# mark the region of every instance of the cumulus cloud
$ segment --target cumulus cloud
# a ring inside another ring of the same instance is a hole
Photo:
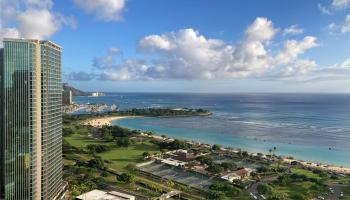
[[[272,50],[268,47],[278,32],[271,21],[266,18],[258,17],[245,29],[243,39],[236,44],[231,44],[219,39],[206,38],[197,31],[191,28],[155,35],[149,35],[140,39],[138,43],[138,51],[144,53],[150,57],[146,60],[134,59],[126,59],[119,62],[115,61],[116,55],[108,51],[105,55],[94,59],[93,65],[95,69],[100,70],[97,79],[114,81],[131,80],[183,79],[187,80],[204,79],[241,78],[252,76],[261,76],[268,72],[277,68],[289,68],[285,74],[300,74],[307,73],[311,67],[317,66],[314,60],[300,60],[299,56],[309,49],[317,46],[316,38],[311,36],[307,36],[300,40],[286,40],[283,45],[277,49]]]
[[[318,8],[321,12],[323,14],[329,15],[333,14],[333,13],[338,11],[349,7],[350,5],[350,0],[332,0],[330,4],[325,6],[326,5],[320,4],[318,4]]]
[[[303,82],[335,80],[348,80],[350,77],[350,59],[348,59],[343,62],[331,66],[325,67],[319,67],[314,61],[308,60],[299,60],[293,63],[285,68],[281,70],[276,73],[271,74],[265,77],[261,77],[261,80],[270,81],[280,81],[299,82]]]
[[[341,32],[344,33],[346,33],[350,31],[350,15],[347,15],[344,23],[341,28]]]
[[[1,30],[1,34],[0,32],[1,37],[0,38],[19,38],[20,33],[19,32],[16,28],[3,28],[5,29]]]
[[[103,69],[112,68],[115,64],[115,55],[117,55],[121,53],[122,51],[118,48],[112,47],[108,49],[107,50],[107,55],[96,57],[93,60],[93,66],[98,69]]]
[[[43,9],[44,10],[28,10],[24,12],[19,13],[17,17],[17,24],[18,30],[20,33],[21,37],[28,38],[36,38],[34,39],[48,38],[55,33],[58,29],[58,25],[55,21],[55,19],[51,12],[47,10]]]
[[[316,40],[318,39],[315,37],[309,36],[305,36],[301,41],[293,40],[287,40],[284,44],[284,48],[281,50],[279,52],[276,56],[276,62],[279,64],[287,64],[296,59],[299,55],[304,53],[306,50],[314,47],[317,46]]]
[[[287,66],[283,72],[283,76],[285,77],[286,76],[290,77],[291,76],[298,76],[307,74],[311,71],[314,70],[317,65],[315,61],[309,60],[298,60],[294,62]]]
[[[321,12],[322,14],[331,15],[332,14],[330,10],[331,9],[329,9],[325,6],[321,4],[318,4],[318,8]]]
[[[345,8],[349,6],[350,4],[350,0],[332,0],[332,6],[336,8]]]
[[[53,4],[54,3],[50,0],[24,0],[24,2],[27,6],[31,7],[46,8],[51,8]]]
[[[75,4],[86,12],[90,14],[94,14],[98,20],[107,21],[119,21],[122,19],[121,14],[125,6],[125,0],[74,0]]]
[[[52,11],[52,6],[53,4],[51,0],[29,0],[25,1],[7,1],[2,5],[4,10],[3,17],[3,26],[2,30],[0,34],[1,40],[5,37],[19,38],[40,39],[48,39],[64,26],[69,26],[73,28],[76,26],[76,22],[74,18],[65,16],[60,13],[56,13]]]
[[[296,35],[301,34],[305,31],[297,25],[293,25],[291,26],[287,28],[286,28],[282,31],[284,36],[289,35]]]

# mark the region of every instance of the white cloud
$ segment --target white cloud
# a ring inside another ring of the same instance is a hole
[[[340,27],[335,23],[330,23],[326,28],[330,34],[334,34],[334,33],[338,32],[338,31]]]
[[[53,4],[51,0],[27,0],[25,1],[5,1],[3,5],[3,10],[4,10],[2,23],[3,27],[0,35],[1,42],[3,37],[23,38],[36,39],[48,39],[59,30],[60,30],[62,26],[69,26],[73,28],[77,25],[74,18],[65,16],[59,13],[53,13],[52,8]]]
[[[0,33],[1,37],[0,38],[19,38],[20,36],[19,31],[15,28],[5,28],[1,31],[1,35]]]
[[[318,9],[324,14],[328,15],[332,14],[330,10],[331,9],[326,8],[328,7],[321,5],[323,4],[318,4]]]
[[[297,60],[297,61],[292,63],[286,67],[283,73],[283,76],[298,76],[307,74],[311,71],[314,70],[317,65],[315,61],[309,60]]]
[[[317,44],[316,42],[317,38],[310,36],[305,36],[303,40],[299,41],[293,40],[287,40],[284,45],[284,47],[276,56],[276,62],[279,64],[287,64],[294,60],[301,54],[302,54],[308,49],[315,47]]]
[[[247,36],[247,39],[253,41],[257,41],[262,42],[270,40],[273,38],[276,32],[276,30],[274,29],[272,21],[271,21],[266,18],[258,17],[247,29],[245,32]]]
[[[41,8],[51,8],[53,4],[54,3],[50,0],[25,0],[23,1],[27,6],[31,7],[30,6]]]
[[[112,47],[108,49],[107,50],[107,55],[102,56],[98,57],[95,57],[93,60],[93,65],[95,68],[102,69],[112,68],[115,64],[115,55],[122,53],[122,51],[118,48]]]
[[[332,0],[332,6],[336,8],[344,8],[349,6],[350,4],[350,0]]]
[[[151,35],[145,37],[139,41],[139,49],[144,50],[149,50],[153,51],[158,50],[169,50],[175,47],[174,46],[174,45],[170,43],[169,39],[167,35],[160,35],[162,36],[156,35]]]
[[[282,31],[284,36],[289,35],[296,35],[301,34],[305,31],[297,25],[293,25],[291,26],[287,28],[286,28]]]
[[[122,53],[122,50],[118,48],[114,47],[112,47],[108,49],[108,53],[111,54],[117,54]]]
[[[118,21],[122,19],[121,14],[121,13],[125,6],[125,0],[74,0],[75,4],[86,12],[91,14],[95,14],[96,18],[100,20],[107,21]]]
[[[278,49],[272,50],[268,48],[277,32],[272,22],[266,18],[258,17],[253,23],[246,28],[244,38],[236,44],[230,44],[218,39],[207,38],[195,30],[191,28],[155,35],[148,35],[139,40],[138,51],[149,54],[150,58],[146,60],[132,59],[127,59],[119,63],[115,62],[115,55],[108,53],[104,56],[95,58],[94,63],[94,68],[100,71],[100,75],[97,76],[99,80],[130,80],[179,79],[191,80],[198,79],[211,79],[242,78],[252,76],[262,76],[266,73],[276,68],[289,68],[290,73],[299,74],[307,73],[310,66],[316,65],[315,61],[309,60],[300,60],[299,57],[307,50],[316,46],[316,38],[311,36],[304,37],[302,40],[291,40],[285,41],[284,45]]]
[[[35,39],[49,38],[52,35],[59,29],[59,24],[57,24],[54,17],[51,12],[45,9],[41,10],[28,10],[24,12],[19,13],[17,17],[17,26],[20,33],[21,37]]]
[[[332,0],[330,4],[325,6],[321,4],[318,4],[318,8],[321,12],[323,14],[330,15],[342,9],[344,9],[350,6],[350,0]]]
[[[347,15],[344,23],[341,28],[341,32],[344,33],[346,33],[350,31],[350,15]]]
[[[350,58],[346,60],[339,64],[334,65],[334,68],[350,68]]]

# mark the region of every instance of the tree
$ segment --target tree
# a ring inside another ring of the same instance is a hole
[[[243,157],[248,157],[248,155],[249,155],[247,151],[243,151],[242,154]]]
[[[134,176],[131,174],[127,173],[123,173],[117,177],[118,180],[122,182],[129,183],[133,183],[134,181]]]
[[[232,171],[237,169],[237,165],[235,163],[231,162],[224,162],[220,164],[221,166],[222,167],[226,170],[231,170]]]
[[[219,165],[213,163],[213,164],[210,165],[207,169],[208,171],[213,173],[216,174],[222,173],[224,170],[224,168]]]
[[[240,193],[240,189],[234,186],[227,183],[215,183],[209,186],[209,188],[210,190],[224,192],[225,194],[225,196],[233,197],[238,195]]]
[[[131,143],[129,138],[127,137],[120,137],[122,138],[118,138],[116,141],[116,145],[119,147],[128,147]]]
[[[144,157],[142,158],[146,158],[150,156],[150,153],[148,152],[143,152],[142,156]]]
[[[287,174],[283,174],[279,176],[278,175],[277,182],[281,185],[286,185],[287,184],[289,180],[289,176]]]
[[[220,150],[221,148],[221,146],[217,144],[215,144],[212,146],[212,150]]]
[[[102,171],[101,174],[102,177],[108,177],[109,175],[110,174],[106,171]]]
[[[272,192],[274,193],[270,195],[267,199],[268,200],[286,200],[287,198],[285,194],[284,193]]]
[[[88,161],[88,166],[93,168],[102,169],[104,168],[104,163],[101,157],[96,157]]]
[[[202,155],[204,156],[200,156],[195,159],[203,164],[212,165],[213,161],[211,156],[207,155]]]
[[[270,185],[263,183],[261,185],[260,183],[257,187],[257,191],[258,189],[259,194],[268,194],[272,192],[273,190],[273,189]]]
[[[269,171],[269,168],[265,166],[261,166],[257,168],[257,172],[260,173],[265,173]]]
[[[187,149],[188,147],[187,143],[183,141],[176,139],[172,142],[172,145],[173,149]]]
[[[92,153],[102,153],[110,150],[110,147],[106,145],[96,144],[90,144],[85,147]]]
[[[297,194],[293,194],[292,197],[293,200],[306,200],[310,199],[302,194],[296,193]]]
[[[112,141],[113,139],[113,137],[111,131],[108,129],[106,130],[101,131],[101,138],[104,140],[108,141]]]
[[[64,136],[69,136],[74,134],[74,132],[72,128],[70,127],[64,127],[62,130],[63,137]]]
[[[209,190],[207,193],[207,199],[214,199],[212,200],[224,199],[225,196],[223,192],[213,190]]]

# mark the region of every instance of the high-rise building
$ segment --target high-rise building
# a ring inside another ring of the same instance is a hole
[[[1,73],[1,86],[2,98],[1,107],[2,111],[1,146],[2,147],[1,154],[1,198],[8,200],[48,200],[61,199],[65,192],[64,185],[62,178],[62,95],[61,72],[61,47],[49,41],[30,40],[22,39],[4,39],[3,58]]]
[[[63,95],[62,97],[63,105],[71,105],[73,103],[72,100],[72,91],[70,90],[64,90],[62,94]]]

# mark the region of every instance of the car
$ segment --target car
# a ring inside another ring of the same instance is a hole
[[[322,200],[326,199],[324,197],[320,196],[318,196],[318,199]]]

